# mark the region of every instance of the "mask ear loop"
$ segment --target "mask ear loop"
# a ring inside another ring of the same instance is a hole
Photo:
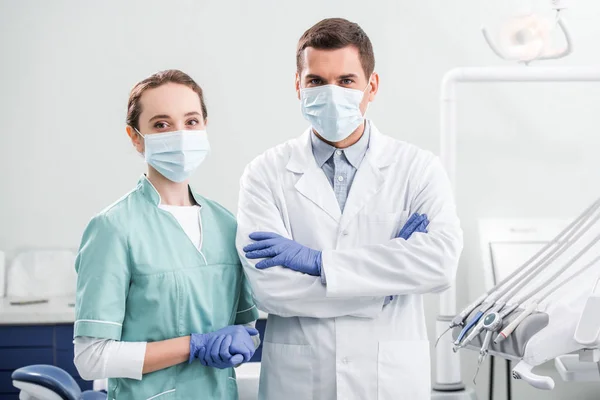
[[[134,127],[134,130],[141,136],[145,143],[145,135],[142,134],[138,129]],[[139,156],[143,158],[145,161],[145,152],[137,152]]]
[[[145,139],[145,135],[141,134],[141,133],[138,129],[134,127],[134,130],[144,139]]]
[[[363,94],[365,92],[370,85],[371,83],[371,77],[370,77],[368,82],[366,86],[363,90]]]
[[[371,101],[368,101],[366,109],[363,115],[363,119],[366,119],[367,112],[368,112]],[[371,83],[371,78],[373,74],[372,73],[370,79],[369,77],[369,81],[366,86],[364,90],[363,88],[363,94],[369,87]]]

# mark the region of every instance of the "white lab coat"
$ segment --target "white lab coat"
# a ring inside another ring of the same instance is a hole
[[[313,157],[309,129],[300,137],[268,150],[248,165],[241,180],[238,222],[237,246],[258,307],[270,314],[263,349],[259,398],[266,400],[424,400],[430,398],[430,357],[424,315],[422,294],[446,289],[453,280],[462,246],[462,234],[448,179],[437,157],[414,146],[383,135],[372,124],[369,148],[357,172],[342,215],[330,184]],[[279,267],[258,271],[254,266],[258,260],[247,260],[241,249],[250,242],[248,235],[254,231],[273,231],[323,253],[322,258],[327,284],[323,284],[320,278]],[[410,215],[415,212],[427,214],[430,221],[427,234],[416,233],[408,240],[394,239]],[[387,295],[399,295],[394,301],[383,307]]]

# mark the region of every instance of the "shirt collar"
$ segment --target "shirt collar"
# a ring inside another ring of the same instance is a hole
[[[362,136],[356,143],[342,150],[344,153],[347,159],[354,168],[358,169],[363,160],[369,146],[370,132],[370,124],[367,120],[365,123],[365,128]],[[319,167],[322,167],[325,162],[331,158],[331,157],[337,149],[321,140],[311,130],[311,139],[313,154],[316,161]]]
[[[144,197],[152,203],[158,207],[161,203],[161,198],[159,192],[149,180],[144,173],[140,178],[138,182],[138,187]],[[188,186],[188,190],[189,190],[197,205],[202,209],[202,204],[203,200],[192,188]]]
[[[323,164],[335,153],[336,148],[326,143],[317,137],[315,133],[311,130],[311,137],[312,149],[314,157],[319,167],[322,168]]]

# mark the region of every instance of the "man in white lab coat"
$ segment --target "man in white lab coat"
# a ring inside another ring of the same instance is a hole
[[[298,43],[296,87],[303,114],[312,126],[299,137],[269,150],[248,165],[241,180],[238,221],[237,246],[258,307],[269,314],[262,359],[260,398],[266,400],[424,400],[430,398],[430,360],[422,297],[426,293],[444,290],[453,281],[462,245],[462,234],[449,182],[438,158],[429,152],[381,134],[372,122],[363,118],[369,102],[374,100],[379,84],[371,41],[358,25],[342,19],[326,19],[305,32]],[[401,229],[408,219],[414,233],[405,235]]]

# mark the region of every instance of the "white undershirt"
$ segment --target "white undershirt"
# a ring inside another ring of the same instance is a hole
[[[147,342],[125,342],[107,339],[99,339],[91,337],[77,337],[74,339],[75,351],[74,362],[81,377],[87,380],[93,380],[109,378],[127,378],[141,380]],[[200,249],[202,241],[200,210],[199,205],[189,206],[173,206],[160,204],[160,208],[172,214],[195,246]]]
[[[190,206],[174,206],[162,204],[158,207],[172,214],[178,222],[188,237],[199,250],[201,246],[202,236],[200,218],[200,206],[196,205]]]

